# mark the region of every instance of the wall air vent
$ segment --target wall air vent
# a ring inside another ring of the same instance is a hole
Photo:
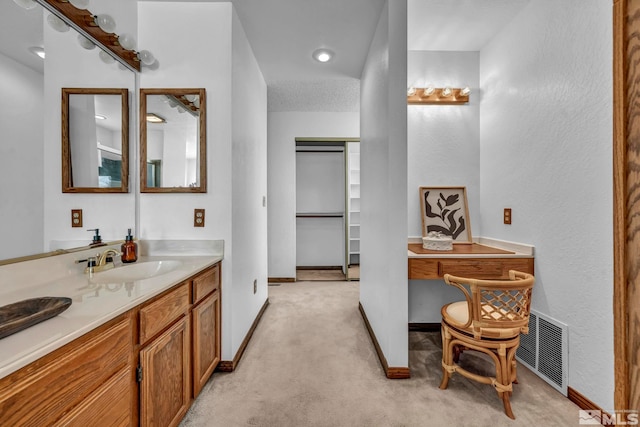
[[[532,309],[529,324],[529,335],[521,335],[521,342],[516,354],[516,358],[553,387],[566,396],[567,392],[568,360],[568,326]]]

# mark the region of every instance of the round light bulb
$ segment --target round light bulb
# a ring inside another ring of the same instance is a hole
[[[65,32],[69,31],[69,26],[63,21],[55,15],[51,14],[47,16],[47,21],[50,27],[59,32]]]
[[[87,9],[87,8],[89,4],[89,0],[68,0],[72,5],[78,9]]]
[[[23,8],[24,9],[29,10],[34,8],[38,5],[37,4],[34,0],[14,0],[14,3]]]
[[[469,87],[465,87],[460,91],[460,95],[465,96],[469,95],[471,90],[470,89]]]
[[[192,103],[196,100],[197,96],[198,95],[192,94],[187,94],[189,95],[185,95],[185,97],[188,101]]]
[[[154,56],[150,51],[146,50],[143,50],[138,53],[138,57],[143,64],[148,66],[152,65],[155,61],[155,57]]]
[[[452,95],[452,89],[448,87],[445,87],[442,91],[441,93],[443,97],[448,97]]]
[[[95,17],[95,22],[101,29],[107,33],[113,33],[116,28],[116,23],[114,19],[110,15],[106,14],[100,14]]]
[[[134,50],[136,45],[136,41],[134,37],[131,35],[126,33],[119,36],[118,37],[118,43],[125,49],[130,50]]]
[[[90,40],[81,34],[78,34],[77,39],[79,43],[84,49],[91,50],[95,48],[96,47],[94,43]]]
[[[317,49],[312,53],[313,58],[320,62],[325,63],[329,61],[333,58],[333,52],[327,49]]]
[[[100,50],[99,53],[99,58],[106,64],[112,64],[115,60],[113,57],[103,50]]]
[[[196,97],[196,98],[193,102],[194,105],[198,108],[200,108],[200,101],[199,97]]]
[[[408,96],[412,96],[416,94],[416,90],[415,87],[410,87],[409,89],[408,87],[407,94]]]
[[[426,96],[430,96],[434,93],[435,89],[434,87],[430,86],[426,88],[425,88],[423,92],[423,95]]]

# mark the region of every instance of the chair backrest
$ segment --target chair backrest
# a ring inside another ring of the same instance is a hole
[[[483,335],[482,330],[486,328],[520,328],[521,333],[528,333],[528,329],[532,290],[534,283],[534,278],[531,274],[510,270],[508,280],[484,280],[459,277],[445,274],[444,279],[446,283],[457,287],[463,291],[467,300],[469,312],[469,320],[466,326],[472,327],[475,335]],[[465,286],[469,287],[469,292]]]

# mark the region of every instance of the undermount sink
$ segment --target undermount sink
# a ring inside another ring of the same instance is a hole
[[[182,261],[168,260],[151,261],[132,264],[93,274],[95,275],[89,280],[94,283],[104,283],[131,282],[155,277],[166,274],[177,269],[182,265]]]

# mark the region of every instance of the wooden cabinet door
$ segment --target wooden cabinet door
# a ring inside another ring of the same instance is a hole
[[[195,307],[192,312],[193,326],[193,393],[194,399],[198,395],[213,372],[220,360],[221,353],[220,346],[220,304],[219,291],[216,291]]]
[[[140,391],[140,426],[177,426],[189,408],[191,395],[190,384],[190,352],[190,337],[189,316],[184,316],[165,332],[140,351],[140,363],[142,370],[142,375]]]

